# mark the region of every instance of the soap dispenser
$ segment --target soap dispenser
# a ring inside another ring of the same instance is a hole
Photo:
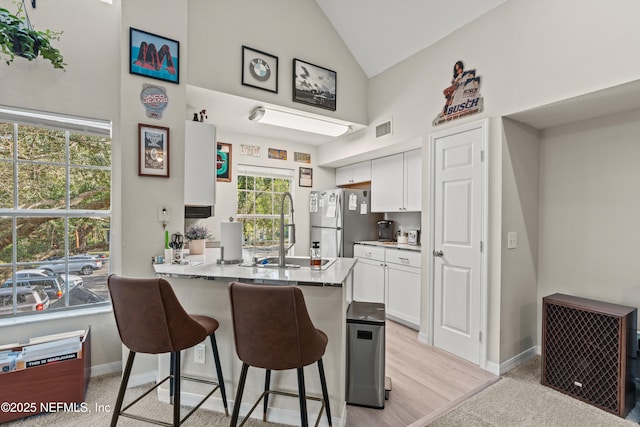
[[[321,268],[321,253],[318,241],[312,243],[312,247],[310,249],[310,268],[313,270],[320,270]]]

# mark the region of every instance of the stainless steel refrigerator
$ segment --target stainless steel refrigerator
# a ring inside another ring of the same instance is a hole
[[[310,242],[319,241],[322,257],[353,257],[353,245],[355,241],[377,240],[377,221],[383,218],[383,214],[370,213],[370,190],[333,189],[322,191],[311,191],[309,202],[311,232]]]

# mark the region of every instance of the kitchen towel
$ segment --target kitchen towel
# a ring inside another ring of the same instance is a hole
[[[224,248],[222,259],[224,261],[235,261],[242,260],[242,224],[239,222],[221,222],[220,246]]]

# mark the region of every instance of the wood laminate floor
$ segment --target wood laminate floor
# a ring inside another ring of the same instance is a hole
[[[423,426],[436,417],[475,393],[496,381],[498,377],[468,362],[435,347],[418,342],[418,332],[387,319],[385,328],[386,348],[386,376],[391,377],[392,387],[389,398],[385,403],[385,408],[381,410],[347,405],[347,427],[392,427],[409,426],[414,427]]]

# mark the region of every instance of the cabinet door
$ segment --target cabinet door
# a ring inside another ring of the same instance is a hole
[[[404,153],[404,205],[405,211],[422,211],[422,150],[418,149]]]
[[[371,260],[359,257],[354,269],[354,279],[353,300],[365,302],[370,302],[385,303],[384,263],[380,261]]]
[[[420,325],[420,303],[421,269],[388,263],[386,272],[387,282],[387,297],[386,314],[415,329],[419,329]]]
[[[336,182],[336,186],[347,185],[351,183],[352,179],[352,173],[353,169],[351,164],[347,166],[341,167],[336,168],[335,173]]]
[[[371,181],[371,161],[367,161],[358,163],[352,165],[352,183],[359,183]]]
[[[372,160],[371,199],[371,212],[399,212],[403,210],[404,201],[403,190],[404,182],[403,165],[404,161],[402,153],[394,155]]]
[[[190,121],[185,121],[185,138],[184,203],[185,205],[204,206],[213,206],[215,199],[216,142],[215,129],[213,125],[205,123]]]

